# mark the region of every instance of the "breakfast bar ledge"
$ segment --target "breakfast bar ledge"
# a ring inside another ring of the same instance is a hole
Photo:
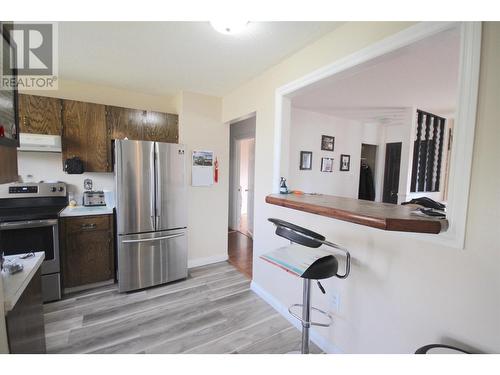
[[[407,206],[375,202],[350,198],[319,194],[315,195],[306,194],[302,195],[290,194],[271,194],[266,197],[266,202],[272,204],[288,208],[333,218],[379,229],[390,231],[395,231],[419,233],[438,234],[448,229],[448,220],[434,217],[421,216],[415,213],[415,209]]]

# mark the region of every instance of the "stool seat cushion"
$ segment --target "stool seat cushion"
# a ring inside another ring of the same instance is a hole
[[[286,221],[274,218],[268,218],[269,221],[276,225],[276,234],[293,242],[307,247],[313,248],[317,248],[321,246],[323,241],[325,241],[325,237],[317,233],[310,230],[291,223]]]
[[[318,280],[322,279],[326,279],[332,277],[336,275],[338,270],[338,260],[332,255],[330,255],[316,260],[315,262],[311,264],[301,276],[302,278]]]

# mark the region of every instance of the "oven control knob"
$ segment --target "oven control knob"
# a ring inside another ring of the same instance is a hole
[[[51,192],[56,192],[57,191],[56,187],[51,187]]]
[[[65,189],[61,186],[61,188],[60,186],[58,190],[60,191],[58,192],[63,192],[64,190]]]

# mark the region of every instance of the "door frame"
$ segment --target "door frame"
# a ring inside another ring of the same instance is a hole
[[[402,233],[398,235],[426,240],[432,243],[460,249],[464,248],[469,193],[478,96],[482,24],[481,22],[420,22],[393,35],[389,36],[362,49],[286,84],[276,89],[275,96],[274,151],[273,180],[273,193],[278,193],[280,177],[289,173],[286,158],[289,140],[289,129],[291,102],[289,95],[312,84],[379,57],[449,29],[460,27],[461,36],[460,65],[459,69],[457,106],[454,130],[454,142],[450,165],[447,214],[449,225],[448,230],[437,235]]]

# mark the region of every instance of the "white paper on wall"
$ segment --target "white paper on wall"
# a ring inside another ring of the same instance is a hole
[[[213,163],[214,159],[214,153],[211,151],[193,151],[192,156],[192,186],[209,186],[213,185],[214,181]]]

